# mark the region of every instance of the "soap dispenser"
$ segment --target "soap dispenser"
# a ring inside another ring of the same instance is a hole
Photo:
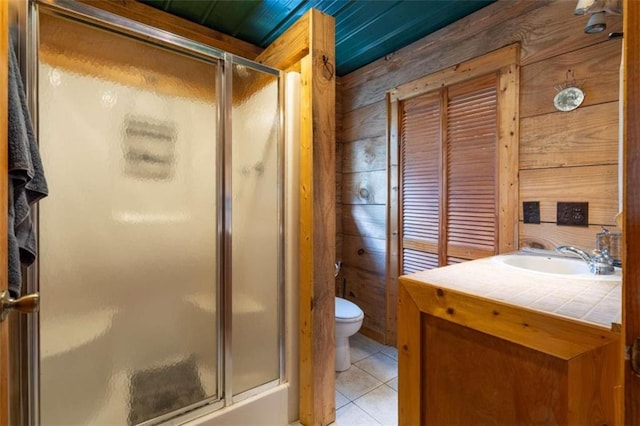
[[[621,233],[612,233],[607,229],[603,227],[603,231],[596,234],[596,241],[595,248],[600,252],[607,251],[609,256],[613,259],[613,264],[617,267],[621,267]]]

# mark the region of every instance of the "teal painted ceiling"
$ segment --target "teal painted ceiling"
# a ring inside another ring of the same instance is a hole
[[[271,43],[311,7],[315,8],[334,17],[336,22],[336,52],[337,74],[342,76],[403,47],[445,26],[494,2],[494,0],[289,0],[140,0],[144,3],[172,14],[233,36],[261,47],[266,47]]]

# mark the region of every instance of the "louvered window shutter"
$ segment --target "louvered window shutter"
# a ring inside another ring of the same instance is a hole
[[[401,102],[400,141],[401,171],[400,176],[401,198],[400,202],[401,270],[404,274],[491,255],[496,253],[497,206],[496,155],[497,133],[497,75],[490,75],[406,100]]]

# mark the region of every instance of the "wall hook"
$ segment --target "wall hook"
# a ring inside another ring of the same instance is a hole
[[[333,78],[334,74],[334,65],[329,61],[329,57],[325,55],[322,55],[322,62],[326,71],[327,76],[327,80],[331,80]]]

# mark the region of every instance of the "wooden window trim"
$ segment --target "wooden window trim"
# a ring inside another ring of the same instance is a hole
[[[400,236],[402,232],[399,215],[400,189],[399,144],[400,140],[399,127],[401,110],[399,102],[492,73],[498,73],[497,100],[498,104],[497,119],[497,195],[496,199],[498,216],[497,229],[497,248],[499,253],[514,251],[518,249],[518,169],[519,147],[519,81],[520,43],[515,43],[473,59],[468,60],[399,86],[387,93],[387,144],[388,160],[387,167],[389,187],[387,198],[387,268],[386,288],[387,310],[386,327],[387,331],[386,344],[396,344],[397,281],[400,270],[399,260],[400,254]],[[446,160],[446,153],[441,152],[441,163]],[[448,255],[440,250],[440,256]]]

